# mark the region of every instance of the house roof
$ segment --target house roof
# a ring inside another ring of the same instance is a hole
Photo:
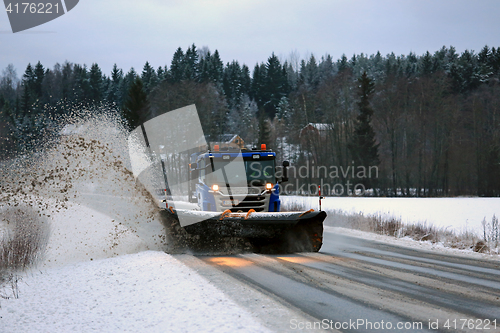
[[[303,128],[304,129],[310,126],[316,128],[316,129],[321,131],[324,130],[328,130],[332,128],[333,128],[333,124],[321,123],[310,123]]]
[[[229,143],[233,141],[237,136],[236,134],[224,134],[220,136],[220,141],[222,142]]]

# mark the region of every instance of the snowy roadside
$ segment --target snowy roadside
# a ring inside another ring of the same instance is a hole
[[[326,197],[322,202],[322,209],[327,210],[335,210],[350,214],[362,213],[366,215],[378,215],[397,218],[406,224],[422,223],[459,232],[472,232],[478,235],[483,235],[483,229],[482,222],[485,218],[487,222],[491,221],[493,215],[500,216],[500,198],[459,197],[453,198],[396,198],[374,197]],[[282,204],[291,205],[295,202],[303,206],[318,209],[318,197],[290,196],[281,196]]]
[[[0,312],[0,325],[5,332],[86,332],[94,330],[104,332],[231,332],[235,331],[254,332],[267,332],[268,330],[246,311],[231,300],[194,271],[166,253],[157,251],[147,251],[135,254],[122,255],[117,257],[56,267],[41,271],[34,271],[23,278],[19,286],[20,297],[16,299],[3,300]]]
[[[94,195],[88,205],[71,202],[67,202],[67,208],[47,212],[50,216],[51,233],[44,261],[23,276],[18,285],[19,298],[2,299],[0,305],[0,332],[86,332],[94,330],[104,332],[178,332],[231,332],[235,331],[254,332],[267,332],[266,328],[253,316],[232,301],[221,291],[191,268],[161,250],[165,249],[164,228],[157,220],[149,216],[147,207],[116,197],[106,197],[102,207],[95,201],[104,199]],[[43,199],[50,207],[54,205],[51,199]]]
[[[421,250],[423,251],[438,252],[442,254],[446,254],[458,256],[463,256],[469,258],[474,258],[488,260],[500,261],[500,256],[475,252],[471,249],[464,250],[445,247],[442,242],[434,243],[430,241],[420,241],[414,240],[409,237],[399,238],[352,229],[338,227],[324,226],[325,232],[329,232],[341,235],[356,237],[402,247]]]

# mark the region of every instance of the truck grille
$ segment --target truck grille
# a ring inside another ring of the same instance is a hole
[[[239,199],[239,203],[235,206],[227,205],[223,205],[223,199],[219,198],[219,202],[220,207],[224,210],[229,209],[233,212],[241,211],[246,212],[253,208],[257,212],[265,211],[267,201],[265,196],[259,196],[247,196],[242,199]],[[224,198],[227,200],[227,197]]]
[[[262,190],[263,189],[252,187],[248,187],[250,188],[244,187],[231,187],[231,191],[232,195],[255,195],[259,194]],[[228,190],[225,186],[220,186],[220,187],[219,191],[224,195],[229,195]]]

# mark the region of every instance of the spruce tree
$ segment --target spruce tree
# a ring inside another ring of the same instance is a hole
[[[26,113],[29,112],[31,106],[36,99],[35,88],[35,84],[36,78],[35,73],[30,63],[28,65],[23,76],[22,83],[21,82],[22,91],[21,104],[22,112]]]
[[[374,84],[373,80],[369,78],[365,71],[358,80],[359,86],[359,95],[360,99],[358,103],[359,111],[351,143],[348,145],[351,152],[356,168],[364,167],[367,173],[370,167],[376,167],[380,164],[378,152],[379,144],[376,142],[374,129],[371,124],[372,117],[374,112],[370,104],[370,101],[374,91]],[[362,184],[367,188],[373,188],[377,180],[365,178],[363,179],[355,180]]]
[[[158,79],[158,83],[161,83],[165,78],[166,69],[162,68],[164,67],[159,66],[156,72],[157,78]]]
[[[264,81],[263,98],[263,106],[266,113],[269,118],[273,119],[275,115],[277,107],[281,99],[285,95],[286,85],[286,77],[283,73],[283,69],[279,60],[277,56],[273,53],[269,58],[265,66],[266,70],[265,71],[266,73]]]
[[[230,107],[235,107],[239,105],[242,93],[241,91],[243,82],[242,78],[241,67],[237,61],[233,61],[232,63],[228,63],[224,71],[223,82],[223,89],[226,97],[229,103]]]
[[[210,81],[214,83],[219,86],[222,85],[224,66],[219,54],[218,50],[215,50],[215,51],[211,58],[211,64],[209,68],[209,75]]]
[[[498,74],[498,73],[500,69],[500,47],[499,47],[495,49],[495,47],[492,47],[491,52],[491,56],[490,58],[491,62],[490,62],[493,72],[493,74]]]
[[[263,75],[261,75],[261,69],[259,65],[260,64],[256,64],[254,68],[252,78],[250,90],[250,96],[257,104],[260,109],[261,106],[261,93],[263,89]]]
[[[349,64],[346,56],[344,55],[346,54],[342,54],[342,55],[341,59],[337,62],[338,64],[338,68],[339,72],[341,72],[345,70],[349,67]]]
[[[42,85],[45,75],[45,71],[43,65],[38,61],[33,72],[34,74],[33,90],[34,94],[37,99],[41,98],[42,94]]]
[[[90,70],[89,75],[89,99],[93,102],[97,103],[102,100],[103,90],[103,75],[101,70],[97,63],[93,63]]]
[[[493,75],[493,66],[492,51],[488,48],[490,47],[486,46],[482,48],[482,50],[477,54],[481,82],[488,82],[489,78]]]
[[[8,104],[4,105],[4,111],[12,126],[12,135],[21,149],[31,148],[37,139],[43,136],[43,132],[46,126],[46,119],[40,111],[38,107],[38,100],[41,96],[42,87],[41,83],[45,74],[43,67],[39,61],[34,70],[29,63],[23,77],[21,87],[22,91],[21,96],[21,100],[16,101],[17,104],[15,108],[11,108]]]
[[[199,73],[198,82],[203,83],[207,82],[209,79],[209,75],[210,69],[212,65],[211,60],[211,54],[209,50],[207,50],[206,54],[200,58],[199,63]]]
[[[122,95],[120,91],[120,86],[123,79],[123,73],[122,69],[118,69],[118,68],[115,62],[111,74],[111,81],[109,85],[107,97],[107,99],[110,103],[114,103],[119,106],[122,102]]]
[[[318,66],[319,77],[319,81],[322,82],[326,81],[326,80],[331,78],[334,76],[335,72],[333,61],[329,53],[326,57],[322,57],[322,60]]]
[[[138,76],[138,75],[133,67],[124,75],[124,76],[122,80],[120,82],[120,86],[121,104],[118,105],[122,108],[128,96],[129,90],[131,86]]]
[[[314,55],[312,55],[306,65],[306,62],[301,63],[301,67],[300,78],[301,81],[309,90],[316,89],[319,83],[320,78],[318,66]]]
[[[76,102],[82,102],[89,101],[91,93],[91,88],[89,78],[89,74],[86,65],[80,66],[82,65],[75,64],[74,67],[75,87],[74,91],[75,97]]]
[[[193,81],[197,81],[199,76],[199,64],[198,53],[197,53],[195,44],[194,44],[189,48],[187,49],[184,60],[184,73],[183,75],[184,79],[190,80]]]
[[[172,84],[173,83],[179,82],[184,79],[184,63],[185,59],[184,54],[181,47],[179,47],[174,54],[172,60],[169,73],[169,80]]]
[[[132,130],[146,121],[149,114],[149,107],[147,101],[147,95],[144,89],[142,79],[137,75],[135,79],[131,84],[123,107],[123,115],[124,119],[130,130]]]
[[[145,66],[144,64],[142,75],[141,77],[144,85],[144,89],[147,95],[158,83],[158,78],[156,72],[152,66],[150,65],[148,61],[146,61]]]
[[[460,57],[458,61],[458,72],[459,76],[458,79],[460,82],[461,90],[462,94],[468,92],[478,87],[481,83],[481,77],[478,65],[477,64],[477,58],[473,51],[465,50]]]
[[[428,50],[422,58],[421,57],[420,73],[424,76],[429,76],[433,71],[433,66],[432,57]]]
[[[241,68],[241,78],[242,82],[241,91],[242,94],[247,94],[247,96],[250,92],[251,86],[251,80],[250,71],[248,67],[244,63]]]

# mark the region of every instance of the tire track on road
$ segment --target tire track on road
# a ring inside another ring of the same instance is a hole
[[[314,253],[300,255],[314,260],[308,262],[304,260],[301,264],[339,276],[369,286],[398,293],[415,300],[431,304],[450,311],[461,313],[470,317],[487,318],[500,320],[499,296],[491,293],[489,289],[475,286],[465,286],[452,281],[425,276],[409,271],[396,269],[373,264],[369,262],[354,260],[347,260],[323,254]]]
[[[247,254],[219,257],[199,257],[205,262],[217,268],[227,274],[283,301],[320,320],[325,319],[341,322],[360,319],[372,322],[423,322],[423,328],[415,331],[423,332],[428,327],[429,320],[437,320],[441,323],[458,321],[462,319],[479,320],[487,319],[500,321],[500,289],[495,288],[499,282],[495,262],[481,261],[475,262],[467,261],[467,269],[460,270],[459,257],[433,255],[431,259],[420,255],[420,251],[401,249],[406,253],[400,254],[397,247],[393,253],[378,249],[373,243],[365,247],[352,245],[341,250],[326,247],[327,253],[305,253],[294,255],[267,255]],[[341,331],[372,331],[362,329],[352,330],[347,329]],[[499,328],[489,332],[500,332]],[[472,332],[466,328],[463,332]],[[475,272],[474,266],[479,267]]]
[[[405,330],[405,332],[425,332],[428,318],[417,318],[414,314],[415,310],[423,312],[428,308],[427,304],[414,304],[410,310],[407,306],[411,301],[395,293],[391,293],[381,289],[366,286],[339,276],[284,259],[284,257],[250,254],[243,255],[220,257],[199,257],[204,261],[213,265],[231,276],[244,281],[265,292],[276,296],[316,318],[320,321],[324,319],[342,323],[360,320],[372,323],[389,322],[393,324],[416,321],[423,323],[421,328]],[[434,318],[436,314],[444,318],[454,318],[453,314],[435,307],[427,311]],[[348,329],[341,331],[369,332],[373,330],[363,327],[354,330]]]

